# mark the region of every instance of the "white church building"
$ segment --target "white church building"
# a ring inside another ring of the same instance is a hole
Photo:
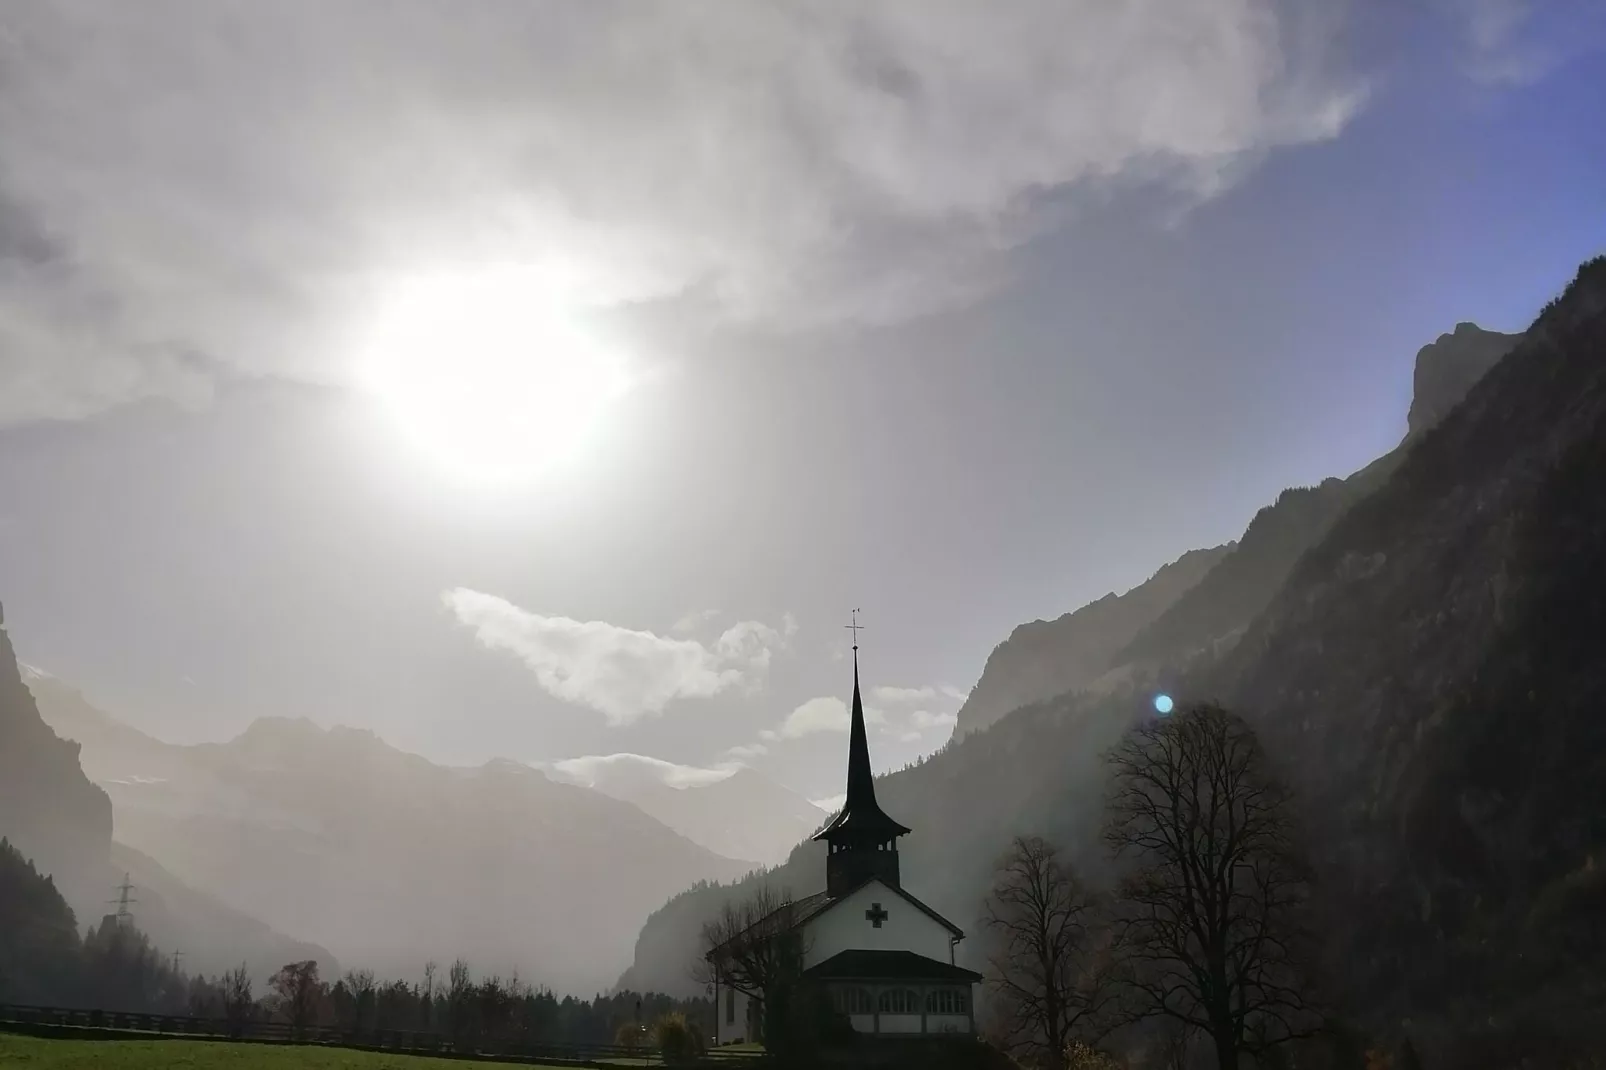
[[[965,933],[901,886],[897,840],[911,831],[883,812],[876,800],[860,691],[855,643],[847,791],[843,808],[815,838],[828,844],[825,891],[786,904],[752,928],[800,939],[803,982],[818,986],[858,1033],[892,1037],[975,1033],[972,992],[981,975],[956,965],[953,952]],[[755,1000],[725,982],[720,972],[721,947],[707,954],[715,974],[716,1044],[760,1039]]]

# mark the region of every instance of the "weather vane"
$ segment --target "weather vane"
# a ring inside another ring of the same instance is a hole
[[[857,624],[857,613],[862,611],[856,608],[851,611],[852,615],[850,624],[843,627],[852,631],[853,635],[853,644],[852,649],[856,652],[858,649],[857,636],[857,632],[864,627]]]

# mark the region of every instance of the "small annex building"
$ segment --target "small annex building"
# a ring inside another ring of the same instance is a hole
[[[902,887],[897,840],[912,831],[886,814],[877,803],[869,755],[855,644],[846,798],[841,811],[815,838],[828,846],[824,891],[787,903],[754,926],[774,938],[791,938],[802,951],[802,981],[819,988],[859,1034],[893,1037],[975,1034],[973,987],[982,976],[955,964],[955,948],[965,936],[962,930]],[[716,1044],[761,1040],[757,1000],[727,983],[720,970],[721,948],[714,948],[707,956],[715,978]]]

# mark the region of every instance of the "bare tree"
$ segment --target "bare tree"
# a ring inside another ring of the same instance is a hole
[[[363,1024],[365,1011],[373,1004],[376,987],[375,975],[371,969],[348,971],[344,977],[344,983],[353,1001],[353,1020],[352,1027],[354,1031],[360,1032]]]
[[[435,996],[435,978],[438,968],[437,963],[433,960],[428,960],[424,967],[424,981],[420,996],[421,1010],[421,1023],[424,1029],[428,1030],[434,1026],[433,1015]]]
[[[1105,836],[1110,846],[1135,864],[1122,883],[1118,935],[1137,1017],[1166,1017],[1209,1036],[1222,1070],[1236,1070],[1242,1053],[1260,1054],[1285,1041],[1313,1034],[1318,1021],[1300,986],[1309,945],[1304,913],[1309,874],[1295,846],[1289,791],[1272,775],[1255,734],[1241,719],[1212,703],[1136,728],[1108,755],[1113,777]]]
[[[698,981],[714,983],[740,991],[757,1003],[763,1015],[782,987],[799,973],[807,948],[797,924],[800,914],[790,894],[762,884],[744,899],[726,901],[718,915],[702,927],[702,946],[705,954],[692,973]]]
[[[223,1012],[232,1035],[239,1035],[255,1010],[255,1003],[252,978],[245,963],[227,972],[221,978]]]
[[[323,992],[323,985],[320,981],[317,962],[312,959],[284,965],[270,980],[270,986],[278,997],[281,1011],[288,1019],[298,1035],[309,1026],[315,1023]]]
[[[1111,1028],[1108,1012],[1117,992],[1108,948],[1099,946],[1100,903],[1061,859],[1055,847],[1039,837],[1015,837],[1009,851],[999,860],[992,890],[986,903],[984,923],[997,940],[997,949],[990,959],[987,981],[1003,1017],[1003,1042],[1013,1055],[1025,1061],[1059,1070],[1066,1065],[1068,1047],[1073,1040],[1095,1043]]]

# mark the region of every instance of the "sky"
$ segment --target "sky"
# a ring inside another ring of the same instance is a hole
[[[1519,331],[1581,261],[1606,247],[1606,6],[1595,0],[1196,0],[723,4],[323,2],[0,2],[0,594],[19,653],[139,728],[175,742],[228,739],[265,714],[368,727],[396,745],[456,765],[503,757],[544,764],[628,753],[684,784],[746,763],[813,799],[841,792],[850,676],[847,623],[857,608],[875,766],[894,769],[942,745],[989,652],[1015,626],[1132,586],[1186,550],[1231,540],[1279,489],[1357,470],[1403,435],[1415,351],[1462,320]]]

